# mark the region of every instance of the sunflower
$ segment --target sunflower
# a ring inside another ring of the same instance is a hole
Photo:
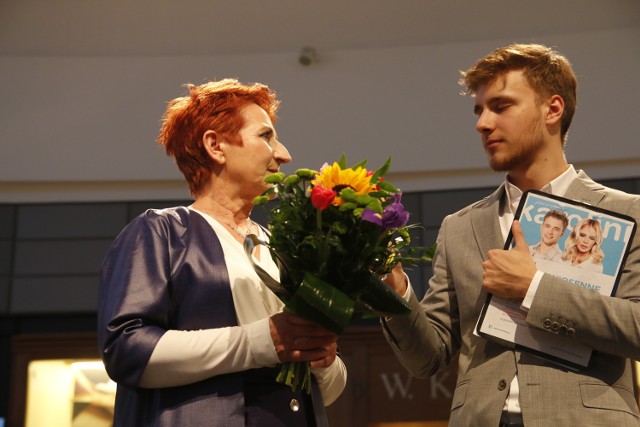
[[[375,190],[375,186],[371,185],[371,174],[365,169],[361,167],[354,169],[350,168],[342,169],[338,163],[334,161],[333,165],[323,167],[312,182],[312,186],[320,185],[327,189],[331,189],[337,194],[331,205],[339,206],[346,202],[339,197],[340,191],[346,188],[350,188],[354,190],[357,195],[365,195]]]

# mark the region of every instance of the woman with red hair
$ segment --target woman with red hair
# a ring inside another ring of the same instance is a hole
[[[268,241],[267,232],[250,219],[253,199],[267,189],[264,178],[292,159],[287,150],[279,141],[274,127],[278,102],[273,91],[263,84],[245,85],[232,78],[197,86],[188,84],[189,95],[171,100],[165,112],[158,141],[174,159],[184,175],[195,200],[191,206],[146,211],[128,224],[111,246],[102,265],[98,317],[99,348],[108,373],[118,383],[113,426],[326,426],[324,407],[339,397],[346,383],[346,369],[336,354],[336,335],[310,322],[282,311],[283,304],[259,279],[243,249],[243,241],[249,233]],[[295,361],[310,361],[314,379],[311,395],[295,391],[275,381],[278,363]],[[267,251],[258,247],[253,254],[254,260],[275,278],[279,278],[279,270]]]

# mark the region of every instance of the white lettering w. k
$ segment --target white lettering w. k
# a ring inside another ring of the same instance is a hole
[[[395,372],[391,375],[393,382],[390,381],[388,374],[384,373],[380,373],[380,377],[385,387],[389,399],[393,399],[396,394],[396,391],[398,391],[401,398],[406,399],[412,399],[413,395],[409,391],[411,386],[412,380],[411,375],[407,374],[407,379],[403,383],[400,373]]]

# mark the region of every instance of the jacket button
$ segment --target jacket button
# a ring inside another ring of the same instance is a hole
[[[543,326],[545,329],[549,329],[551,325],[551,320],[549,319],[545,319],[543,323]]]
[[[293,412],[297,412],[300,408],[299,403],[297,400],[298,399],[291,399],[290,404],[290,408]]]
[[[507,384],[505,380],[503,378],[501,381],[500,379],[498,386],[498,390],[502,391],[503,390],[507,387]]]
[[[567,335],[571,336],[575,334],[575,329],[570,327],[570,328],[567,329]]]
[[[553,322],[551,326],[551,331],[556,332],[558,331],[560,324],[557,322]]]

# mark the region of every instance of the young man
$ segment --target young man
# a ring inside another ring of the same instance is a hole
[[[540,190],[640,218],[640,197],[609,189],[593,181],[582,171],[577,171],[565,160],[564,145],[575,108],[576,78],[567,59],[549,48],[538,45],[510,45],[492,52],[463,74],[462,82],[470,95],[475,96],[474,111],[478,118],[476,126],[492,169],[506,172],[506,180],[492,195],[445,218],[440,229],[429,288],[422,302],[418,301],[400,267],[396,268],[386,282],[408,301],[413,310],[410,315],[384,319],[383,328],[389,342],[400,361],[414,376],[427,377],[442,369],[458,355],[458,377],[450,415],[450,426],[517,426],[640,425],[640,414],[633,390],[632,359],[640,360],[640,232],[636,235],[615,297],[605,297],[594,291],[570,285],[558,278],[537,271],[518,222],[511,219],[523,192],[529,189]],[[488,293],[501,297],[521,299],[528,326],[555,334],[566,340],[576,340],[594,350],[589,367],[573,372],[526,352],[516,351],[473,334],[480,312]],[[510,227],[514,234],[515,249],[501,250]]]
[[[568,224],[568,220],[566,214],[557,210],[551,210],[546,213],[540,230],[541,236],[540,241],[536,244],[529,247],[530,253],[534,259],[535,258],[557,262],[561,262],[561,258],[563,254],[563,250],[558,245],[559,239],[563,236]]]

